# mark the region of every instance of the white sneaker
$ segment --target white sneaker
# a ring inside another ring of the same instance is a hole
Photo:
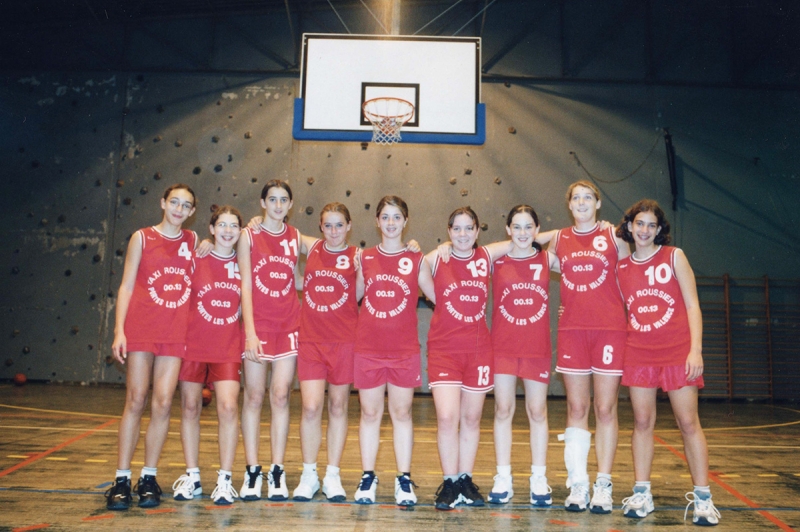
[[[588,483],[580,483],[574,484],[570,487],[570,493],[565,502],[565,507],[566,511],[579,512],[585,511],[589,503],[589,488]]]
[[[182,501],[192,500],[196,496],[202,495],[202,489],[200,481],[195,481],[187,474],[182,475],[174,482],[172,487],[173,491],[173,497],[175,500]]]
[[[378,481],[378,478],[373,474],[364,473],[362,476],[354,497],[357,504],[374,504],[376,501],[376,493]]]
[[[593,495],[589,507],[591,513],[600,514],[606,514],[611,513],[613,506],[613,499],[612,494],[613,492],[612,483],[606,479],[598,479],[593,486]]]
[[[233,488],[230,476],[226,476],[225,478],[218,478],[217,485],[212,493],[211,497],[215,505],[229,505],[233,504],[234,500],[240,496],[234,488]]]
[[[552,505],[552,489],[548,484],[545,476],[537,476],[531,475],[530,480],[530,503],[535,506],[548,506]]]
[[[625,498],[622,502],[622,510],[625,517],[636,518],[643,518],[654,511],[654,505],[651,492],[647,491],[648,492],[634,492],[632,496]]]
[[[286,485],[285,471],[277,465],[274,465],[272,470],[269,471],[267,475],[268,487],[268,499],[272,501],[280,501],[287,500],[289,495],[287,486]]]
[[[493,477],[494,481],[494,485],[488,495],[488,501],[493,504],[504,504],[509,502],[514,495],[513,486],[513,479],[511,475],[506,476],[497,474]]]
[[[417,500],[414,490],[415,485],[408,475],[402,475],[395,478],[395,494],[396,504],[399,506],[412,506],[416,504]]]
[[[721,516],[710,498],[706,499],[699,499],[693,491],[685,494],[685,498],[689,501],[685,510],[684,521],[688,512],[689,506],[694,505],[693,516],[692,520],[694,525],[705,526],[716,526],[719,522]]]
[[[323,480],[323,485],[322,490],[328,501],[333,502],[342,502],[346,501],[346,493],[342,485],[340,476],[336,476],[326,475]]]
[[[301,475],[300,482],[297,487],[293,492],[293,500],[300,501],[308,501],[312,500],[315,494],[319,491],[320,487],[319,479],[317,473],[313,472],[314,473],[304,473]]]
[[[262,495],[262,487],[263,479],[262,468],[259,464],[252,473],[246,469],[242,487],[239,493],[242,500],[249,501],[260,500]]]

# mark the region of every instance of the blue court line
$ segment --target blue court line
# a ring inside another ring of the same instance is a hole
[[[295,501],[290,499],[285,501],[271,501],[267,499],[262,499],[258,501],[235,501],[246,507],[256,507],[253,503],[270,504],[292,504],[298,508],[311,504],[348,505],[356,507],[365,508],[384,506],[394,506],[394,500],[379,501],[374,504],[368,505],[359,504],[352,501],[347,501],[339,503],[332,503],[324,499],[308,501]],[[457,508],[471,511],[494,510],[526,510],[537,511],[560,510],[566,511],[564,505],[553,505],[549,507],[537,507],[530,505],[516,504],[492,505],[488,504],[483,507],[471,507],[461,506]],[[56,494],[85,495],[95,497],[103,493],[96,491],[52,489],[39,489],[0,487],[0,492],[43,493]],[[716,506],[719,511],[755,512],[759,511],[780,512],[784,511],[791,512],[800,511],[800,507],[724,507]],[[669,511],[683,511],[685,506],[659,506],[655,509]],[[434,507],[433,503],[418,503],[413,507],[430,508]],[[173,493],[164,492],[165,499],[170,500]],[[204,495],[199,500],[211,500],[210,496]],[[184,501],[177,506],[191,504],[192,501]],[[621,505],[614,505],[613,510],[621,510]],[[566,515],[573,515],[569,511]]]

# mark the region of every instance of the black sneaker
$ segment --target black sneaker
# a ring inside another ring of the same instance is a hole
[[[461,497],[461,502],[469,506],[476,506],[480,507],[484,506],[484,498],[479,492],[479,488],[473,483],[472,478],[468,475],[464,475],[456,481],[456,486]]]
[[[449,479],[445,479],[436,492],[435,509],[447,511],[454,509],[460,498],[459,491],[456,486],[456,483]]]
[[[127,477],[122,476],[116,478],[114,484],[104,494],[107,500],[107,509],[117,511],[128,510],[132,501],[131,490],[131,480]]]
[[[160,498],[162,491],[157,482],[155,476],[151,475],[146,475],[139,479],[135,488],[137,491],[139,498],[138,506],[144,508],[152,508],[160,505]]]

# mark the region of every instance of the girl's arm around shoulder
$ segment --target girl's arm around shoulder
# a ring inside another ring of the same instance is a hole
[[[300,243],[300,253],[307,255],[313,246],[319,239],[311,236],[301,234],[298,229],[298,236]]]
[[[509,254],[512,250],[514,246],[513,242],[510,239],[491,243],[483,246],[489,254],[491,261],[494,262],[499,259]]]
[[[539,232],[535,239],[536,242],[543,246],[549,244],[556,236],[559,230],[551,230],[543,232]]]
[[[420,266],[418,278],[418,285],[428,299],[435,304],[436,302],[434,283],[430,266],[424,256],[420,262]]]

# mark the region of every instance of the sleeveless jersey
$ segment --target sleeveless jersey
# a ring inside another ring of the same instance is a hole
[[[492,262],[489,252],[483,246],[474,250],[469,257],[461,258],[451,254],[450,260],[446,263],[437,258],[433,267],[433,275],[436,298],[436,304],[431,321],[427,344],[429,352],[467,352],[486,351],[491,348],[491,341],[486,321],[486,309]]]
[[[495,262],[493,280],[493,305],[491,339],[495,356],[530,358],[548,358],[552,357],[549,310],[549,260],[547,252],[537,251],[534,255],[524,258],[505,256]]]
[[[356,295],[356,281],[355,258],[357,247],[349,246],[340,251],[329,251],[323,240],[318,240],[309,250],[306,263],[303,284],[303,302],[300,313],[300,326],[299,341],[319,343],[354,343],[358,314]]]
[[[184,343],[186,332],[192,281],[191,277],[193,269],[193,251],[197,242],[197,236],[193,231],[183,230],[176,237],[169,237],[161,233],[154,227],[139,229],[142,245],[142,254],[124,326],[125,334],[129,343],[149,342],[154,343]]]
[[[241,295],[241,280],[235,253],[227,257],[220,256],[213,252],[202,258],[195,257],[195,270],[192,277],[193,288],[186,342],[186,360],[197,362],[217,363],[240,362],[242,350],[242,326],[240,321],[241,311],[240,303]]]
[[[602,231],[597,224],[593,229],[587,232],[579,232],[573,227],[559,230],[554,240],[555,246],[553,250],[560,262],[561,275],[560,292],[561,304],[564,308],[564,313],[559,319],[558,330],[626,330],[625,310],[616,284],[615,273],[619,250],[613,232],[613,227]]]
[[[272,333],[295,331],[299,325],[299,301],[296,293],[294,272],[297,264],[300,245],[298,230],[285,223],[283,229],[278,233],[273,233],[260,226],[254,230],[246,227],[245,235],[249,240],[251,249],[250,254],[252,274],[252,291],[254,322],[257,331]]]
[[[361,262],[365,285],[365,292],[358,318],[355,352],[377,356],[404,358],[419,355],[420,351],[417,328],[418,277],[423,254],[406,250],[392,253],[386,252],[377,246],[363,252]]]
[[[680,287],[675,275],[674,265],[676,248],[669,246],[662,246],[650,257],[641,261],[630,256],[620,261],[617,267],[620,290],[627,306],[629,319],[625,358],[625,366],[647,366],[678,365],[684,363],[689,352],[691,341],[687,311]]]

